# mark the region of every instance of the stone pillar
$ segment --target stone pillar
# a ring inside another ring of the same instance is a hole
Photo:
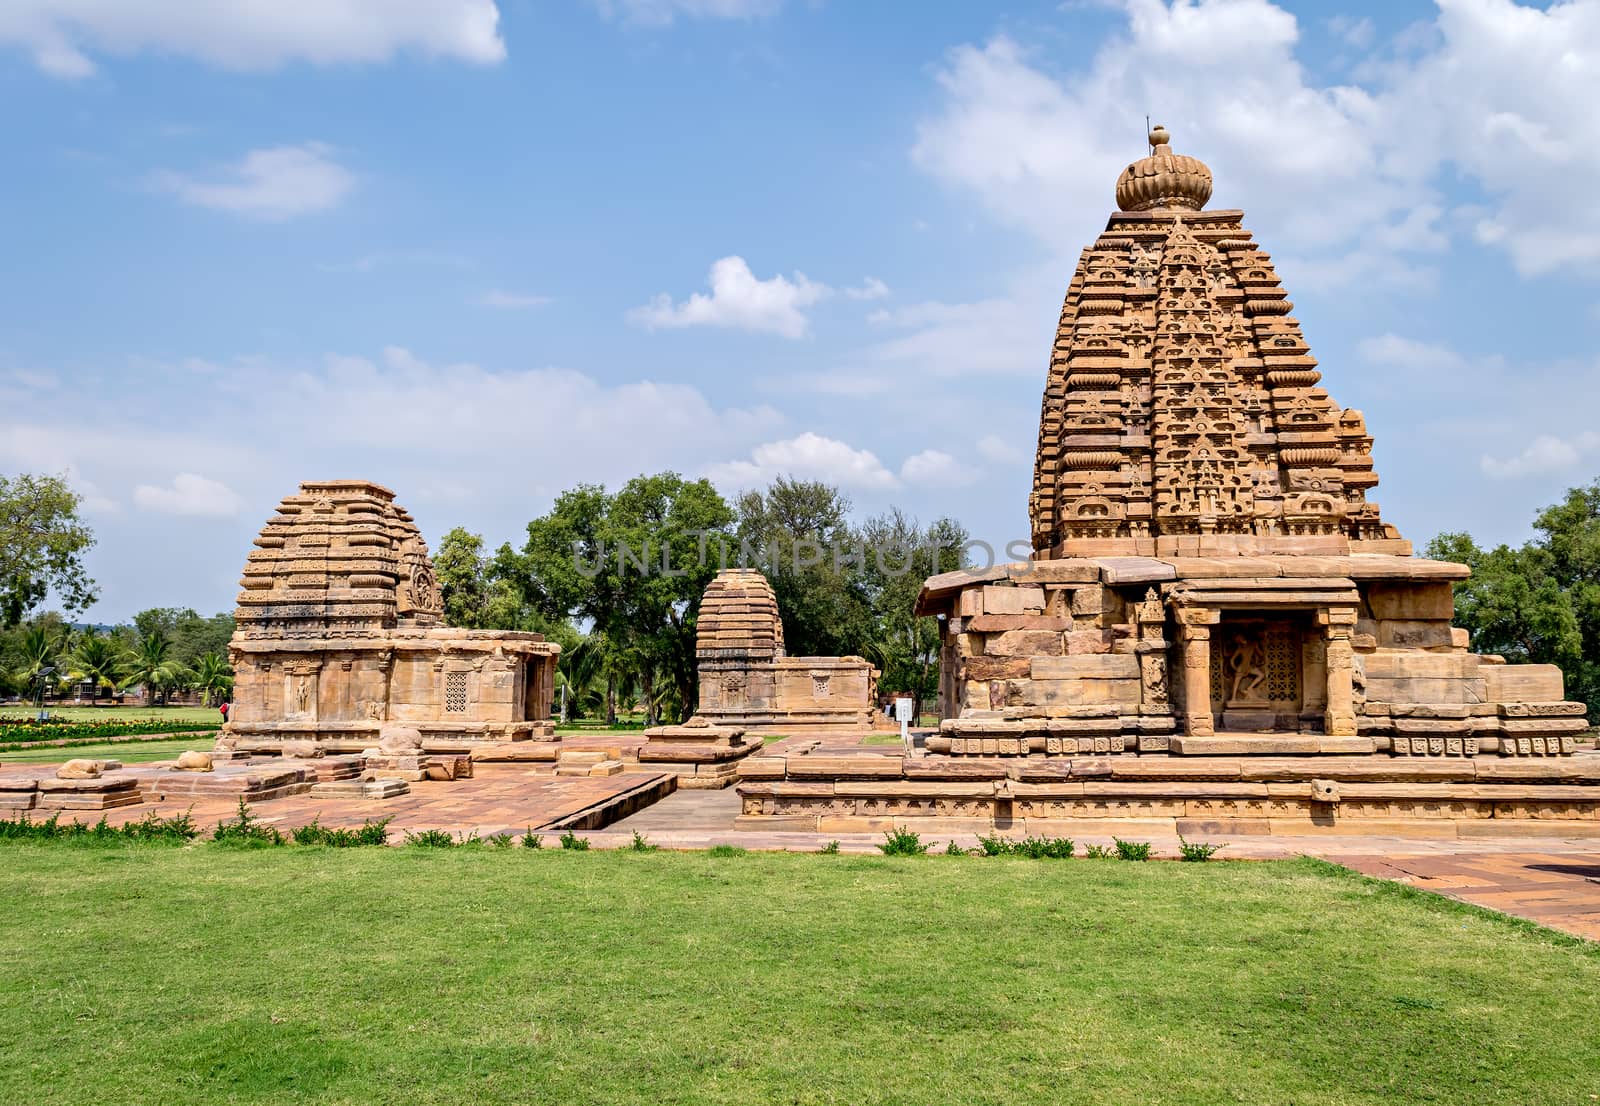
[[[1325,732],[1330,736],[1355,736],[1357,732],[1354,704],[1353,655],[1351,636],[1356,618],[1355,611],[1330,610],[1319,613],[1319,621],[1324,622],[1326,633],[1325,665],[1326,669],[1326,697]]]
[[[1210,626],[1220,619],[1217,612],[1190,609],[1178,612],[1183,669],[1182,706],[1186,733],[1192,736],[1209,736],[1215,733],[1210,700]]]

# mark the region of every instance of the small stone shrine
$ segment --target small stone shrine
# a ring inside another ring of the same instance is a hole
[[[534,633],[444,628],[440,595],[426,545],[410,515],[394,503],[393,492],[363,480],[304,482],[297,493],[284,499],[257,539],[244,569],[230,654],[235,673],[233,709],[217,745],[220,751],[284,753],[300,751],[308,741],[318,750],[356,752],[376,745],[386,723],[415,729],[427,751],[461,749],[480,743],[552,738],[551,704],[559,646]]]
[[[1465,566],[1420,559],[1366,495],[1378,483],[1363,415],[1332,401],[1270,261],[1233,210],[1205,210],[1213,179],[1203,162],[1172,153],[1164,128],[1152,130],[1150,155],[1128,166],[1116,184],[1117,212],[1080,260],[1067,292],[1046,380],[1030,504],[1034,559],[929,578],[916,610],[941,620],[940,728],[914,754],[754,756],[739,767],[746,819],[831,830],[888,826],[907,818],[978,819],[1069,832],[1094,820],[1166,819],[1183,831],[1295,832],[1348,825],[1366,832],[1425,824],[1463,835],[1485,819],[1556,819],[1564,832],[1600,835],[1600,755],[1578,745],[1587,728],[1584,703],[1565,701],[1560,670],[1470,653],[1467,632],[1453,627],[1452,583],[1470,574]]]
[[[782,624],[774,591],[764,575],[754,569],[730,569],[719,572],[706,589],[699,609],[696,640],[699,690],[697,715],[707,721],[756,733],[792,733],[818,729],[861,730],[873,727],[878,671],[861,657],[786,657]]]

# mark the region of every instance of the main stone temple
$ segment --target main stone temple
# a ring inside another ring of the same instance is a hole
[[[1467,633],[1452,626],[1452,584],[1470,574],[1466,566],[1421,559],[1367,496],[1378,483],[1364,417],[1331,398],[1272,264],[1233,210],[1207,210],[1213,176],[1201,161],[1173,153],[1165,129],[1152,130],[1150,154],[1128,166],[1116,182],[1117,211],[1080,260],[1067,291],[1045,382],[1030,508],[1033,558],[927,579],[916,608],[942,625],[938,731],[902,752],[822,748],[748,757],[738,768],[746,822],[833,830],[888,827],[912,818],[1083,832],[1095,821],[1158,820],[1181,831],[1304,832],[1315,827],[1465,833],[1488,820],[1550,819],[1571,833],[1600,834],[1600,758],[1585,743],[1585,705],[1565,700],[1560,670],[1471,653]]]
[[[1165,129],[1153,130],[1151,155],[1127,167],[1116,184],[1118,209],[1097,241],[1083,253],[1066,295],[1044,392],[1030,509],[1035,559],[1025,564],[928,580],[920,611],[944,618],[942,753],[1074,752],[1083,745],[1108,751],[1347,753],[1562,755],[1585,728],[1583,704],[1563,701],[1561,672],[1552,666],[1512,666],[1468,651],[1466,632],[1452,628],[1452,582],[1468,575],[1466,567],[1420,559],[1367,495],[1378,482],[1363,415],[1332,400],[1271,263],[1233,210],[1204,210],[1213,182],[1204,163],[1172,152]]]

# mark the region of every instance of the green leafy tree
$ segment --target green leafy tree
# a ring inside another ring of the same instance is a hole
[[[1570,490],[1562,501],[1540,512],[1535,521],[1536,538],[1516,548],[1504,544],[1484,550],[1466,533],[1443,533],[1428,544],[1428,556],[1463,563],[1473,569],[1472,577],[1455,585],[1455,622],[1469,631],[1474,650],[1502,655],[1512,662],[1557,663],[1565,672],[1567,697],[1587,703],[1592,716],[1600,706],[1600,484]]]
[[[231,694],[234,681],[233,671],[221,653],[208,653],[199,658],[194,670],[194,686],[201,691],[205,705],[210,706],[216,701]]]
[[[485,558],[483,538],[458,526],[445,535],[434,558],[436,577],[440,586],[446,623],[455,627],[531,631],[558,638],[562,619],[547,615],[541,606],[526,597],[517,577],[522,568],[506,546],[493,558]]]
[[[64,629],[41,621],[24,629],[13,651],[13,659],[9,669],[11,685],[21,694],[28,695],[38,693],[41,674],[50,669],[58,669],[54,678],[48,678],[47,682],[52,686],[59,683],[59,669],[66,636]]]
[[[969,533],[952,519],[942,518],[924,529],[897,509],[864,523],[862,533],[869,555],[862,569],[874,619],[873,639],[864,654],[881,670],[880,687],[887,692],[908,694],[913,698],[915,715],[920,716],[923,705],[937,695],[940,667],[941,638],[937,619],[915,616],[915,602],[926,577],[963,567],[963,549]]]
[[[836,488],[824,483],[779,477],[765,491],[747,491],[737,498],[736,552],[741,562],[754,557],[774,589],[783,622],[786,650],[793,655],[863,655],[874,636],[872,605],[865,576],[871,556],[862,535],[849,524],[850,501]]]
[[[225,653],[235,627],[232,614],[222,613],[206,618],[190,608],[152,608],[135,614],[132,624],[140,641],[157,632],[164,634],[171,642],[171,658],[185,668],[193,668],[201,656],[210,653]]]
[[[66,659],[70,679],[93,684],[92,698],[97,701],[101,688],[113,690],[120,686],[126,675],[124,656],[126,652],[111,635],[102,635],[90,629],[80,634],[73,650]]]
[[[164,705],[169,690],[190,674],[188,669],[174,658],[171,640],[164,631],[157,630],[141,635],[136,644],[123,654],[123,687],[144,686],[146,702],[153,702],[159,697]]]
[[[719,566],[718,549],[727,540],[734,513],[708,480],[689,481],[671,472],[634,478],[614,494],[597,485],[583,485],[561,495],[548,514],[529,523],[528,540],[519,556],[504,550],[495,558],[520,594],[553,616],[584,620],[599,638],[607,687],[607,717],[612,721],[627,684],[636,682],[653,721],[658,678],[675,683],[678,704],[695,702],[694,619],[701,594]]]
[[[67,613],[85,610],[94,602],[98,591],[81,563],[84,553],[95,544],[91,530],[79,518],[81,497],[70,488],[64,476],[23,474],[12,477],[0,475],[0,626],[15,627],[53,591]]]

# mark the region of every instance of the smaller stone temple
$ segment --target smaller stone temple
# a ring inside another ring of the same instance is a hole
[[[698,716],[711,723],[758,732],[791,734],[799,731],[824,729],[859,730],[873,726],[878,672],[862,657],[786,657],[777,599],[767,579],[758,570],[738,568],[720,571],[704,592],[699,612],[696,643],[699,683]]]
[[[534,633],[449,628],[442,625],[442,602],[427,547],[411,516],[394,502],[394,492],[365,480],[302,482],[298,492],[285,498],[262,530],[245,565],[229,653],[235,672],[234,704],[218,748],[250,752],[283,752],[285,743],[313,741],[319,749],[353,752],[376,745],[385,724],[399,724],[419,732],[425,749],[446,750],[552,736],[551,704],[559,646]]]

